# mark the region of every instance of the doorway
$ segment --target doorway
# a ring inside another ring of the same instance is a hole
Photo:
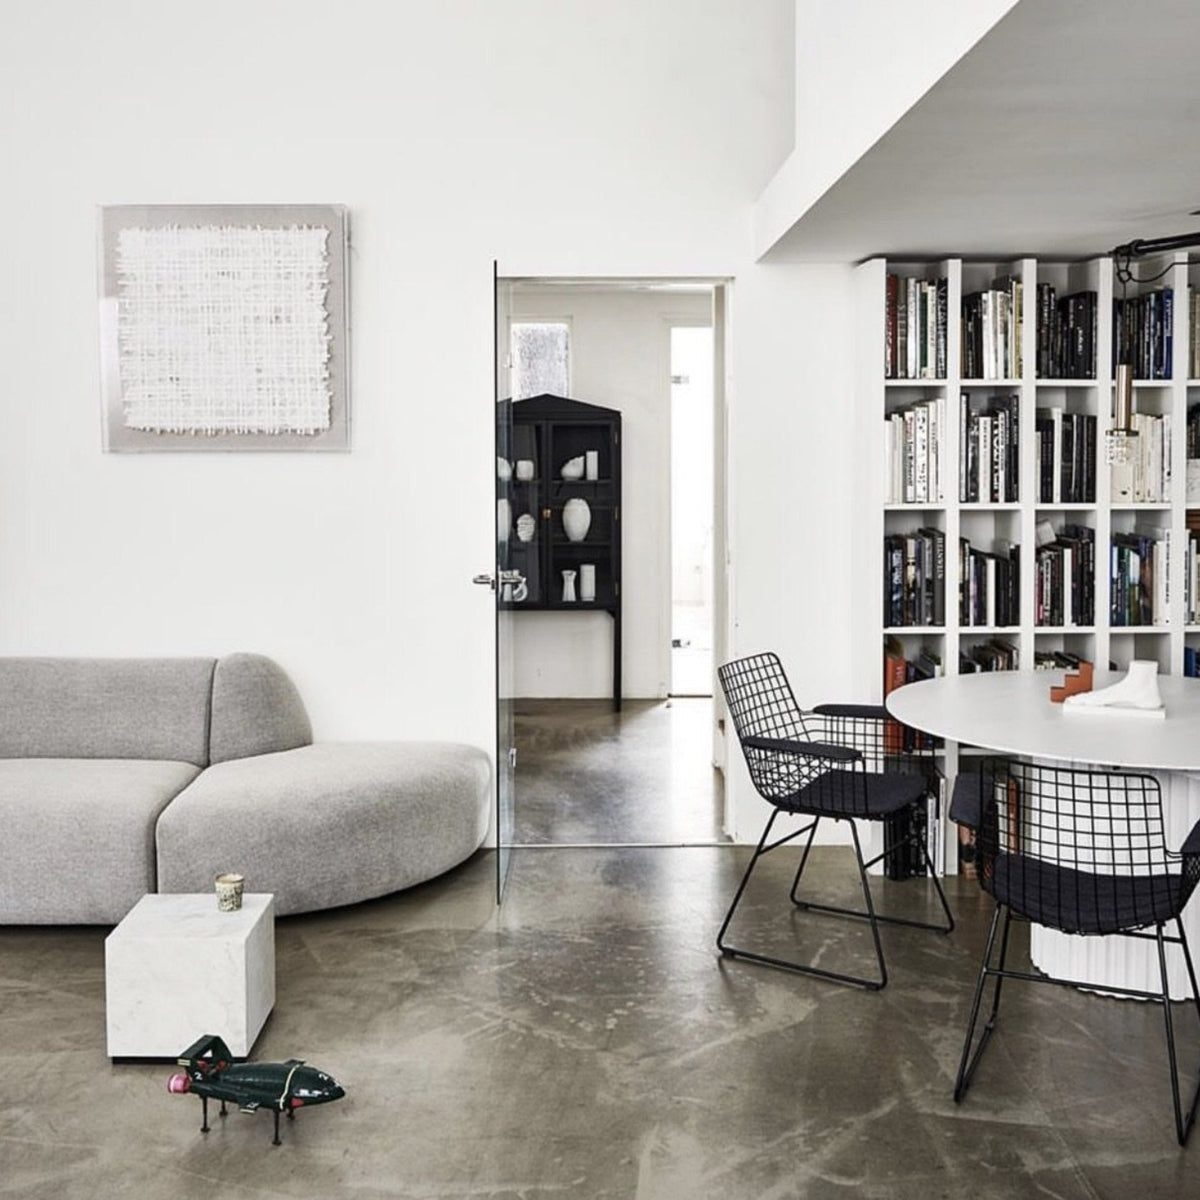
[[[516,845],[703,845],[725,840],[723,778],[715,764],[712,696],[713,592],[725,583],[714,562],[714,442],[723,411],[723,389],[715,385],[722,336],[714,337],[713,313],[722,284],[711,281],[513,279],[511,320],[523,339],[525,355],[532,325],[555,330],[556,356],[566,332],[566,363],[556,363],[557,378],[569,380],[570,398],[619,410],[622,415],[622,597],[624,704],[614,713],[611,696],[611,633],[603,614],[576,612],[517,612],[514,652],[517,753],[514,836]]]
[[[674,697],[711,697],[713,685],[713,537],[714,493],[713,326],[674,325],[670,328],[671,634],[670,695]]]

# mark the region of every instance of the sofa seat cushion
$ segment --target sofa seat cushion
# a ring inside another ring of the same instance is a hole
[[[273,892],[279,915],[317,910],[380,896],[432,878],[465,860],[479,847],[487,832],[491,792],[491,761],[480,748],[453,743],[415,742],[321,743],[276,753],[218,763],[207,769],[160,815],[157,832],[159,892],[208,891],[217,872],[232,871],[245,875],[247,892]]]
[[[154,833],[156,820],[167,804],[201,772],[192,763],[130,759],[0,758],[0,924],[118,923],[144,893],[156,891]]]

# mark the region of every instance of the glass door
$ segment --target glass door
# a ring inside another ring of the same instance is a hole
[[[514,680],[514,615],[509,602],[519,593],[524,581],[512,562],[513,522],[513,450],[509,325],[511,309],[511,284],[499,277],[493,263],[494,291],[495,500],[496,567],[493,578],[496,630],[496,758],[497,778],[495,826],[496,830],[497,902],[502,902],[509,871],[514,830],[516,753],[513,708]]]

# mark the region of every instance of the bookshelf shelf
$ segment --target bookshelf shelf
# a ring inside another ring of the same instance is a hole
[[[857,429],[865,445],[878,444],[878,420],[890,422],[890,477],[880,480],[873,456],[865,455],[856,494],[855,595],[855,676],[858,693],[880,700],[905,670],[956,674],[975,670],[1063,666],[1080,659],[1124,670],[1134,658],[1151,658],[1168,675],[1200,668],[1200,500],[1187,498],[1188,440],[1200,459],[1200,416],[1188,430],[1188,403],[1200,412],[1200,309],[1189,293],[1200,290],[1200,271],[1179,254],[1143,262],[1139,274],[1148,281],[1121,288],[1109,257],[1083,261],[871,260],[860,265],[857,313],[865,349],[857,364]],[[1134,466],[1110,468],[1105,459],[1105,436],[1111,426],[1117,337],[1139,321],[1134,399],[1139,431]],[[924,611],[946,616],[936,624],[899,624],[887,619],[900,557],[902,579],[911,578],[914,544],[923,541],[915,562]],[[956,871],[957,834],[942,818],[936,858],[950,872]],[[921,346],[901,357],[905,296],[908,326],[920,330]],[[964,747],[946,743],[946,788],[951,787]],[[921,408],[924,431],[899,427],[906,413]],[[895,373],[930,369],[937,377],[895,378]],[[940,568],[928,568],[930,544],[944,555]],[[1154,623],[1120,625],[1118,620],[1152,614]]]

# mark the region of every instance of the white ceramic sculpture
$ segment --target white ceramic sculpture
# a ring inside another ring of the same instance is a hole
[[[594,481],[598,480],[598,451],[594,450],[585,451],[585,478],[590,481]]]
[[[1152,660],[1133,660],[1125,677],[1109,687],[1068,696],[1063,702],[1064,712],[1079,713],[1106,713],[1155,717],[1165,717],[1165,712],[1158,685],[1158,663]]]
[[[585,468],[585,457],[582,455],[566,460],[560,471],[561,477],[568,480],[578,480],[583,477]]]
[[[579,597],[582,602],[594,602],[596,598],[595,579],[595,564],[589,563],[582,563],[579,568]]]
[[[509,501],[505,498],[500,498],[497,503],[497,537],[499,542],[508,543],[511,527],[511,509]]]
[[[563,587],[562,598],[563,602],[575,602],[576,598],[575,581],[577,573],[573,570],[562,570]]]
[[[591,512],[587,501],[580,497],[573,497],[566,502],[563,509],[562,518],[564,530],[569,541],[580,542],[585,538],[591,523]]]
[[[518,481],[526,482],[530,481],[534,478],[535,468],[534,460],[524,459],[516,461],[515,474]]]
[[[512,472],[512,466],[509,461],[501,457],[497,457],[497,478],[502,481],[507,481],[511,478]]]
[[[523,543],[527,543],[533,539],[536,527],[535,517],[528,513],[523,513],[518,518],[516,524],[516,530],[519,541]]]

